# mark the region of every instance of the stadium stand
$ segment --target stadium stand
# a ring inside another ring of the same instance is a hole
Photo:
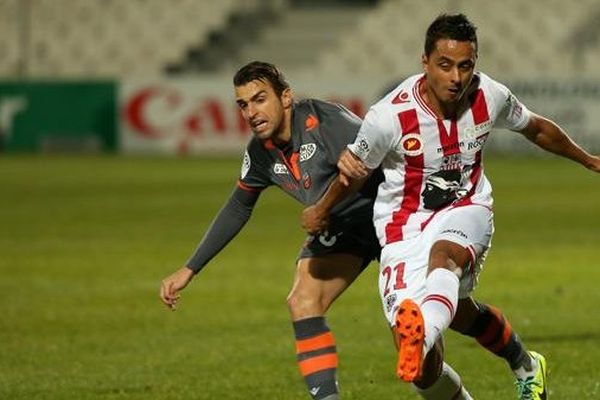
[[[210,31],[221,27],[234,9],[243,9],[254,2],[239,0],[201,1],[191,0],[172,0],[167,2],[162,0],[35,0],[19,3],[20,0],[0,0],[3,12],[0,13],[2,24],[0,37],[2,49],[8,48],[13,55],[15,43],[19,43],[19,31],[13,25],[20,8],[28,5],[26,18],[30,27],[28,45],[21,57],[27,60],[27,70],[23,74],[30,77],[98,77],[152,75],[160,74],[165,64],[178,58],[185,49],[207,37]],[[7,75],[15,71],[15,54],[11,59],[0,59],[0,75]]]
[[[432,17],[443,11],[459,11],[467,13],[476,25],[480,26],[481,68],[494,75],[507,75],[529,77],[560,76],[570,73],[582,73],[599,77],[599,71],[594,66],[600,58],[600,46],[597,41],[600,31],[600,3],[596,0],[585,0],[576,7],[558,0],[544,0],[524,2],[520,0],[508,0],[500,2],[469,0],[430,0],[426,2],[417,2],[410,0],[389,0],[364,17],[352,36],[343,38],[336,51],[322,55],[316,68],[321,71],[341,73],[409,74],[415,71],[422,51],[424,32]]]
[[[473,0],[429,0],[425,2],[406,0],[369,1],[367,5],[358,1],[302,1],[303,7],[294,7],[294,0],[230,0],[208,1],[186,0],[0,0],[0,76],[9,77],[21,76],[38,78],[87,77],[157,76],[165,72],[189,74],[205,71],[220,71],[253,59],[265,59],[279,64],[287,70],[311,70],[326,74],[362,74],[403,76],[418,70],[425,27],[441,11],[465,11],[480,28],[481,56],[480,67],[495,76],[558,77],[575,73],[591,77],[600,76],[597,66],[600,60],[600,0],[580,0],[576,6],[560,0],[505,0],[501,2]]]

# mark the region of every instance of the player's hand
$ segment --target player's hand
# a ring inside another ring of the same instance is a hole
[[[360,179],[365,177],[369,175],[370,171],[365,165],[363,161],[349,150],[345,149],[341,154],[337,164],[337,166],[340,171],[340,182],[346,186],[348,186],[350,182],[350,179]]]
[[[329,224],[329,215],[323,212],[319,207],[315,205],[311,205],[303,210],[302,215],[302,226],[308,234],[315,235],[322,232],[327,231]]]
[[[163,303],[169,308],[174,311],[176,308],[180,296],[179,292],[187,286],[189,282],[193,279],[194,273],[192,270],[186,267],[182,267],[174,273],[163,280],[161,284],[160,293],[160,297]]]
[[[587,166],[587,168],[595,172],[600,173],[600,156],[592,156],[591,159],[590,163]]]

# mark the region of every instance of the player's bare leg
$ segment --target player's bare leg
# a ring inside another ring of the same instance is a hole
[[[332,254],[318,257],[300,259],[298,263],[294,283],[287,300],[288,306],[293,322],[296,340],[296,347],[299,366],[308,388],[309,392],[314,400],[338,400],[338,393],[336,377],[338,359],[334,338],[325,321],[324,315],[336,298],[345,291],[361,272],[363,259],[357,256],[348,254]]]

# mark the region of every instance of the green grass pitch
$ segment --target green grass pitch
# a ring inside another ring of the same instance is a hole
[[[194,280],[181,299],[179,310],[170,312],[158,302],[159,281],[185,262],[233,187],[240,167],[239,159],[82,157],[70,156],[2,156],[0,163],[0,399],[309,399],[297,370],[285,299],[293,278],[295,256],[304,237],[298,224],[301,207],[275,188],[265,192],[245,230]],[[529,347],[546,355],[550,370],[550,396],[555,399],[600,399],[600,376],[598,372],[600,329],[600,177],[570,162],[554,158],[488,158],[486,168],[495,190],[496,235],[475,296],[501,308]],[[380,307],[376,288],[377,264],[373,264],[329,311],[328,319],[337,339],[341,365],[339,376],[343,399],[416,399],[414,392],[394,377],[395,355]],[[477,399],[513,399],[516,393],[506,364],[478,347],[473,340],[449,332],[446,336],[447,359],[460,372],[467,387]]]

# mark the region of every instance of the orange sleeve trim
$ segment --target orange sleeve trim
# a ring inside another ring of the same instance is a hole
[[[328,347],[335,346],[335,341],[332,332],[327,332],[320,335],[310,338],[296,341],[296,350],[297,354],[299,354],[316,350]]]
[[[333,369],[337,368],[338,364],[338,358],[337,354],[326,354],[319,356],[315,357],[299,362],[299,365],[302,376],[306,376],[323,370],[329,369]]]
[[[262,188],[254,188],[244,184],[244,183],[239,180],[238,180],[237,184],[241,189],[252,192],[258,192],[262,191]]]

